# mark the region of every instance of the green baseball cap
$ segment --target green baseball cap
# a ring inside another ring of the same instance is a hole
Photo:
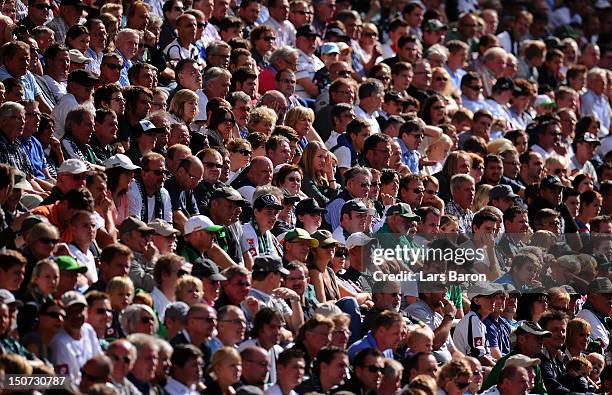
[[[80,265],[76,259],[70,256],[59,256],[55,258],[55,261],[58,266],[60,271],[76,271],[77,273],[84,274],[89,269],[85,266]]]
[[[294,241],[298,240],[299,241],[309,241],[312,248],[315,248],[319,246],[319,241],[311,237],[309,233],[305,230],[301,228],[296,228],[286,233],[283,239],[285,243]]]

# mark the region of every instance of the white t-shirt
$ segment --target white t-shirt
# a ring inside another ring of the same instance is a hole
[[[240,243],[242,251],[249,251],[252,257],[254,258],[260,255],[270,255],[282,257],[282,252],[277,249],[278,242],[269,230],[262,235],[262,240],[259,239],[251,223],[247,223],[242,226],[243,232],[241,240],[240,238]]]
[[[467,356],[472,356],[478,358],[486,355],[490,355],[490,351],[486,337],[486,327],[474,311],[471,311],[463,317],[456,326],[453,336],[453,341],[457,350],[463,353]]]
[[[164,321],[165,311],[168,305],[172,302],[166,296],[158,287],[154,287],[154,288],[150,295],[152,299],[155,310],[157,313],[161,323]]]
[[[607,349],[610,344],[610,331],[606,329],[604,325],[595,315],[591,310],[582,309],[576,314],[576,318],[581,318],[585,320],[590,323],[591,329],[591,338],[595,340],[600,339],[602,343],[604,350]]]
[[[137,181],[132,181],[128,188],[128,206],[129,214],[138,218],[141,218],[142,204],[142,200],[141,193],[136,182]],[[163,220],[171,224],[173,220],[172,213],[172,208],[169,193],[163,186],[160,190],[163,208]],[[154,219],[155,211],[155,196],[147,197],[148,209],[148,217],[146,222],[150,222]]]
[[[78,340],[73,338],[63,329],[53,338],[49,346],[50,359],[54,366],[57,374],[64,375],[69,375],[75,383],[79,383],[81,378],[80,370],[89,359],[97,355],[102,353],[97,336],[92,326],[88,323],[84,323],[81,329],[81,338]]]
[[[75,259],[81,264],[87,267],[87,271],[86,275],[90,282],[92,284],[98,281],[98,274],[95,259],[91,251],[87,250],[84,254],[76,245],[70,243],[69,249]]]

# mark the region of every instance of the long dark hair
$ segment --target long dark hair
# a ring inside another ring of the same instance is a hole
[[[233,112],[229,109],[223,106],[222,106],[212,111],[209,123],[209,129],[218,131],[218,126],[225,122],[226,114],[230,114],[233,124],[236,124],[235,118]]]

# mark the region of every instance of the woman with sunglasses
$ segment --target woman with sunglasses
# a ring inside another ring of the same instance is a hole
[[[437,383],[438,385],[438,390],[437,395],[463,395],[468,387],[471,383],[472,375],[472,371],[468,363],[464,360],[453,360],[443,365],[438,373]]]
[[[230,160],[230,174],[229,178],[227,182],[228,184],[232,182],[238,173],[248,165],[250,161],[252,154],[252,149],[251,144],[247,140],[240,138],[231,140],[227,143],[227,148],[229,152]]]
[[[444,67],[432,67],[432,76],[431,89],[437,94],[443,97],[445,103],[447,108],[447,112],[454,113],[459,107],[455,98],[458,97],[458,93],[454,91],[450,75]]]
[[[305,193],[300,190],[303,179],[302,169],[294,165],[284,164],[277,172],[274,177],[273,185],[277,186],[287,191],[290,196],[299,198],[301,200],[309,197]]]
[[[134,165],[130,158],[122,154],[116,154],[108,159],[105,163],[105,172],[107,176],[107,188],[111,195],[113,203],[111,207],[115,224],[121,224],[129,215],[129,201],[127,192],[130,184],[134,179],[134,171],[141,168]]]
[[[236,127],[236,123],[233,112],[228,107],[220,107],[212,111],[206,133],[210,147],[226,147],[233,138],[238,137],[238,131]]]
[[[419,117],[428,125],[437,126],[447,122],[447,118],[446,101],[441,95],[435,94],[428,97],[423,104]]]
[[[120,316],[120,321],[123,332],[127,335],[135,333],[142,333],[150,335],[154,335],[159,329],[159,323],[155,313],[149,306],[142,304],[132,304],[123,310]]]
[[[379,33],[377,26],[372,23],[364,23],[359,40],[359,46],[362,50],[363,56],[362,60],[364,64],[365,70],[367,72],[375,65],[379,63],[383,60],[382,56],[382,49],[378,41]]]
[[[21,338],[21,342],[26,349],[42,360],[46,360],[48,356],[48,347],[51,341],[58,332],[62,329],[66,313],[62,302],[58,300],[50,299],[39,306],[37,314],[37,319],[34,320],[34,324],[33,331]]]

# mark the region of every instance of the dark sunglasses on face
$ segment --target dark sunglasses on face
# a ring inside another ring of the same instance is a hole
[[[143,316],[141,319],[141,323],[143,324],[147,324],[152,323],[156,320],[153,317],[149,316]]]
[[[253,153],[252,152],[246,149],[241,149],[237,151],[233,151],[239,153],[244,156],[249,156]]]
[[[347,256],[346,252],[342,251],[338,251],[335,253],[335,257],[344,258],[348,257]]]
[[[223,164],[214,163],[210,162],[204,162],[203,165],[209,168],[214,168],[221,169],[223,168]]]
[[[48,10],[52,9],[51,5],[47,4],[37,4],[33,6],[33,7],[39,10]]]
[[[103,63],[101,64],[107,67],[112,70],[120,70],[124,67],[121,65],[110,63]]]
[[[121,357],[114,354],[109,354],[111,359],[116,362],[122,362],[126,364],[128,364],[132,361],[131,360],[128,356],[125,356]]]
[[[468,382],[464,382],[460,383],[454,382],[458,389],[462,390],[462,389],[466,388],[471,384]]]
[[[448,80],[448,78],[444,77],[437,77],[436,76],[435,81],[441,82],[444,81],[442,82],[447,82]]]
[[[96,308],[96,313],[99,314],[113,313],[111,309],[102,308],[98,308],[97,310]]]
[[[384,367],[381,367],[373,365],[370,365],[365,367],[368,371],[368,372],[373,373],[383,373],[384,369]]]
[[[58,244],[60,240],[59,239],[51,238],[40,238],[39,241],[44,244],[50,244],[54,245]]]
[[[197,23],[197,27],[200,28],[204,28],[206,27],[206,23]]]

